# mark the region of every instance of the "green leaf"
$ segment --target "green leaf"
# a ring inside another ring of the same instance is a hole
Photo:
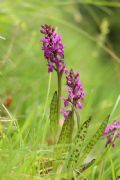
[[[74,125],[74,121],[73,112],[70,112],[67,119],[65,120],[63,125],[62,128],[61,132],[59,137],[58,144],[62,144],[71,143],[73,129]]]
[[[53,171],[56,171],[60,164],[61,164],[61,160],[62,162],[65,158],[64,155],[66,156],[67,153],[72,141],[72,135],[74,127],[74,112],[72,112],[74,111],[70,112],[67,119],[65,120],[61,130],[59,138],[56,146],[55,146],[53,158],[54,160],[53,167]]]
[[[75,170],[78,177],[82,172],[83,172],[89,168],[95,163],[96,159],[92,159],[92,160],[84,164],[77,170]]]
[[[68,165],[69,164],[68,168],[69,167],[72,167],[73,169],[77,166],[76,165],[78,162],[81,150],[81,148],[85,139],[87,133],[88,127],[90,123],[91,119],[91,117],[87,120],[86,120],[80,128],[75,138],[73,145],[73,147],[69,161]]]
[[[89,142],[83,151],[84,153],[80,160],[80,162],[84,161],[90,152],[96,144],[103,133],[107,125],[109,119],[108,115],[107,117],[102,123],[95,134],[93,136],[90,140]]]
[[[58,117],[58,112],[57,103],[58,99],[57,95],[57,91],[55,91],[55,92],[52,99],[50,107],[50,128],[52,132],[53,135],[56,135],[58,127],[58,120],[57,115]]]
[[[68,149],[70,144],[72,141],[72,135],[74,127],[74,113],[72,112],[70,112],[67,119],[65,120],[63,125],[62,128],[58,141],[55,151],[55,157],[56,155],[57,159],[62,157],[61,156],[62,154],[67,152]]]

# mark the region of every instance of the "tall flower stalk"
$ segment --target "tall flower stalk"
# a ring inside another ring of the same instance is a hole
[[[41,33],[44,34],[44,39],[43,37],[41,41],[43,44],[42,49],[44,52],[44,56],[47,61],[48,69],[48,73],[55,71],[57,72],[58,86],[58,108],[58,123],[59,121],[60,116],[61,98],[61,87],[62,89],[61,82],[63,73],[67,73],[67,71],[66,67],[64,63],[64,47],[62,43],[62,39],[60,35],[56,32],[54,27],[45,24],[41,26]]]
[[[62,84],[60,83],[62,83],[61,79],[62,81],[62,76],[58,71],[57,75],[58,79],[57,77],[58,81],[58,122],[60,117],[61,101],[61,96]]]

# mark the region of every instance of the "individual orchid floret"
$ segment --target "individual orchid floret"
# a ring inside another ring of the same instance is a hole
[[[115,141],[118,137],[120,140],[120,131],[119,133],[120,127],[120,121],[116,121],[118,120],[115,121],[111,124],[108,125],[105,130],[103,134],[104,135],[102,136],[107,138],[107,141],[106,146],[109,144],[111,144],[113,148],[115,145]]]
[[[62,109],[61,112],[64,116],[65,119],[67,119],[68,115],[73,111],[69,110]]]
[[[84,100],[85,93],[83,87],[83,86],[79,78],[79,73],[77,72],[78,73],[73,73],[75,72],[71,69],[69,73],[66,77],[66,83],[68,91],[68,98],[64,99],[64,107],[70,106],[68,105],[71,104],[72,106],[72,107],[80,109],[82,109],[82,103]],[[63,114],[66,114],[68,110],[64,110],[64,113]],[[63,115],[65,116],[67,115]]]
[[[41,26],[41,33],[45,35],[45,36],[41,41],[43,44],[42,50],[44,51],[44,57],[46,58],[48,66],[48,71],[49,73],[54,71],[54,70],[60,73],[60,74],[67,73],[67,71],[66,67],[64,63],[64,47],[62,43],[62,37],[56,32],[54,27],[45,24]]]

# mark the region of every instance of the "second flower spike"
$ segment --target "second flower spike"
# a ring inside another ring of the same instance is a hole
[[[69,73],[66,77],[66,83],[68,91],[68,98],[65,98],[64,101],[64,107],[70,106],[68,105],[71,104],[73,109],[74,108],[82,109],[82,103],[84,100],[85,93],[83,87],[83,86],[79,78],[79,74],[78,72],[76,73],[71,69]],[[66,115],[68,111],[68,110],[62,110],[63,113],[66,119]]]

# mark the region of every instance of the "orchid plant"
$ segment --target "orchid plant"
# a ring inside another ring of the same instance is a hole
[[[99,164],[101,160],[95,160],[94,158],[86,163],[85,161],[91,151],[94,147],[97,142],[102,136],[107,137],[107,141],[106,146],[110,145],[114,146],[114,142],[116,138],[120,138],[120,133],[115,133],[120,127],[120,123],[118,120],[111,125],[107,125],[109,119],[109,115],[103,120],[100,126],[87,144],[84,144],[86,138],[87,132],[92,119],[91,115],[84,123],[81,124],[79,110],[82,110],[84,101],[85,94],[86,94],[78,72],[76,72],[72,69],[68,70],[68,69],[65,63],[64,54],[64,47],[62,41],[62,37],[56,32],[55,28],[50,25],[41,25],[41,29],[40,32],[45,36],[41,40],[42,45],[42,49],[44,53],[45,60],[47,61],[48,73],[56,72],[58,84],[57,90],[55,92],[52,99],[50,107],[50,126],[52,135],[55,136],[56,141],[54,141],[54,146],[52,159],[47,159],[47,161],[43,159],[37,162],[37,169],[38,173],[42,176],[46,176],[47,174],[51,175],[55,173],[58,177],[58,173],[63,172],[63,176],[61,178],[72,180],[79,176],[81,177],[85,170],[89,169],[94,163]],[[68,96],[63,98],[61,97],[62,91],[62,76],[66,76],[66,80],[67,92]],[[60,124],[60,116],[61,112],[63,114],[64,122],[61,129]],[[75,121],[77,118],[77,130],[76,135],[73,136]],[[61,106],[61,102],[62,98],[64,101],[64,107]],[[56,179],[61,179],[57,177]]]

